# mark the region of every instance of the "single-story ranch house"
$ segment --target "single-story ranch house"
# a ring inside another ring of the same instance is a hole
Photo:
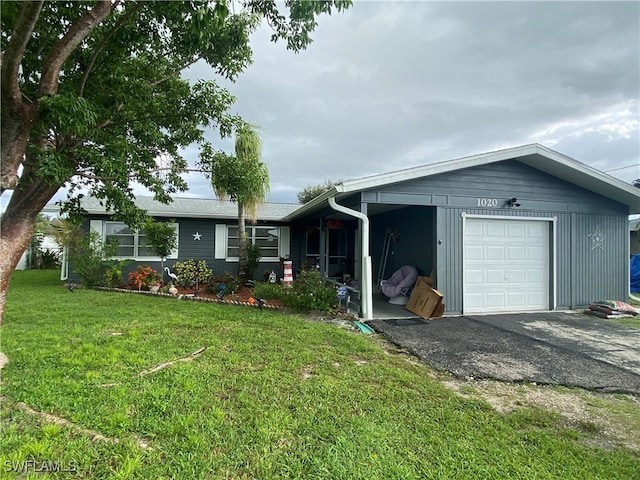
[[[282,278],[281,257],[292,259],[294,271],[317,262],[323,275],[339,282],[345,281],[358,290],[361,315],[366,319],[374,318],[378,284],[406,264],[416,267],[420,275],[433,277],[435,286],[443,295],[447,314],[534,311],[581,308],[598,299],[628,299],[630,250],[628,215],[640,213],[640,189],[543,146],[532,144],[343,182],[304,205],[267,203],[259,211],[257,222],[247,228],[251,240],[261,248],[262,258],[255,277],[262,278],[263,270],[274,271]],[[227,201],[178,198],[169,206],[144,198],[138,198],[138,205],[159,220],[174,219],[179,233],[179,246],[167,263],[188,259],[206,260],[215,273],[236,272],[237,250],[236,205]],[[148,256],[141,242],[141,235],[114,221],[97,201],[86,198],[83,204],[89,215],[85,229],[96,229],[106,241],[118,237],[121,258],[135,258],[138,262],[160,267],[159,259]]]

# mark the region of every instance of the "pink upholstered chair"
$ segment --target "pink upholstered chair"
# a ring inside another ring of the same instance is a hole
[[[387,280],[382,281],[380,285],[381,291],[384,295],[390,298],[390,303],[402,304],[406,304],[410,293],[418,278],[418,272],[416,268],[410,265],[404,265],[399,269]]]

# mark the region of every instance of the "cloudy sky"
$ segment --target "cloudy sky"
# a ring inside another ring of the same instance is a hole
[[[350,179],[536,142],[628,182],[640,177],[640,2],[425,2],[379,2],[356,0],[348,11],[320,17],[311,47],[297,55],[269,41],[270,29],[265,25],[253,35],[254,62],[234,84],[223,82],[237,98],[233,112],[260,126],[264,145],[263,160],[269,165],[271,178],[271,201],[296,203],[296,193],[305,186],[323,183],[327,179]],[[214,198],[209,182],[198,173],[187,175],[190,190],[181,196]],[[197,65],[184,74],[188,78],[214,78],[205,65]],[[231,141],[220,142],[212,132],[210,138],[217,147],[233,152]],[[197,150],[189,148],[184,155],[195,165]]]
[[[296,203],[296,193],[305,186],[322,183],[326,179],[356,178],[519,145],[537,142],[628,182],[640,177],[640,4],[636,2],[377,2],[356,0],[348,11],[320,18],[311,47],[297,55],[286,50],[282,44],[269,42],[270,28],[263,27],[253,36],[254,64],[229,89],[237,98],[234,110],[247,120],[260,125],[264,144],[263,160],[269,165],[271,177],[271,201]],[[207,181],[192,173],[188,196],[213,196]],[[207,69],[199,64],[185,75],[190,78],[211,78]],[[216,141],[224,149],[233,152],[232,143]],[[195,150],[186,156],[195,161]]]

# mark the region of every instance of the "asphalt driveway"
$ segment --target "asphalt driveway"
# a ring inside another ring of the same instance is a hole
[[[640,330],[579,313],[546,312],[531,314],[479,315],[448,317],[428,321],[420,319],[372,320],[367,323],[377,331],[382,333],[392,342],[408,350],[436,369],[448,371],[459,377],[490,378],[514,382],[532,382],[585,388],[595,390],[640,394]]]

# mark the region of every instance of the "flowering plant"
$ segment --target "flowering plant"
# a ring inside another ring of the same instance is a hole
[[[143,286],[147,287],[151,285],[160,285],[161,279],[155,270],[148,266],[143,265],[139,265],[136,271],[130,272],[128,276],[131,283],[136,286],[140,291]]]

